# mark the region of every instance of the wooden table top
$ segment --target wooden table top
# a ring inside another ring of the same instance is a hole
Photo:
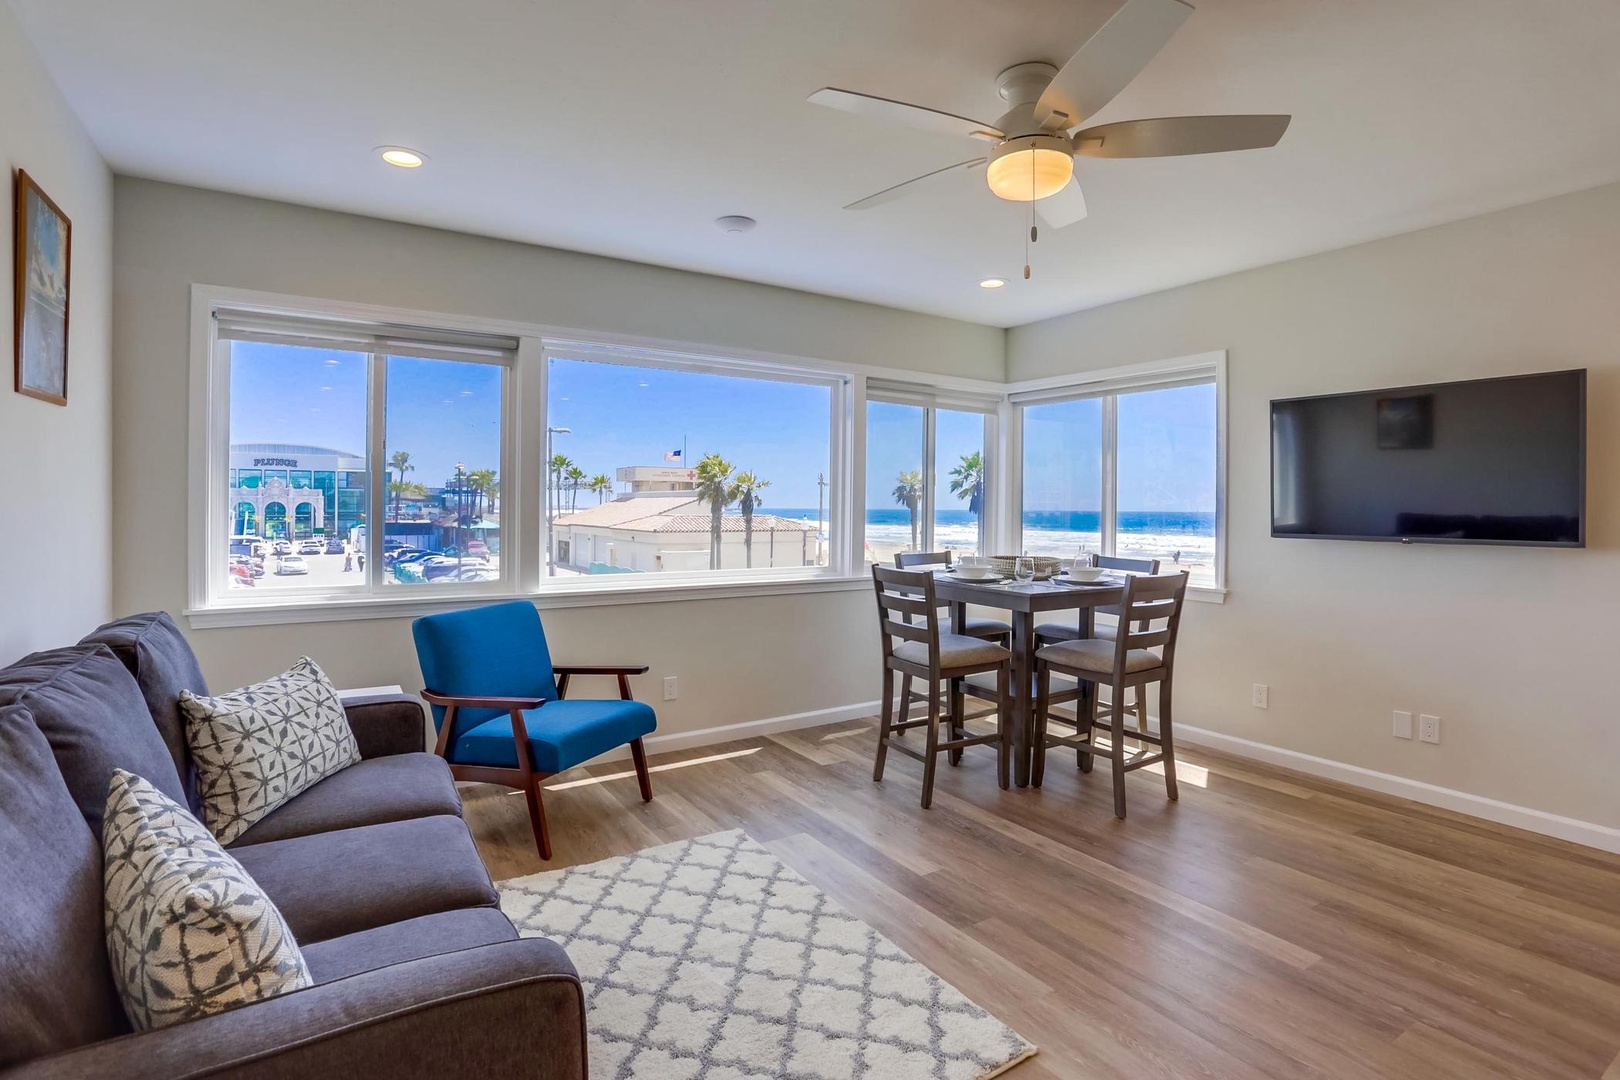
[[[1020,612],[1034,612],[1073,609],[1120,604],[1124,595],[1123,584],[1114,578],[1109,586],[1074,586],[1035,581],[1024,583],[973,582],[961,579],[953,573],[941,570],[935,573],[935,593],[941,599]]]

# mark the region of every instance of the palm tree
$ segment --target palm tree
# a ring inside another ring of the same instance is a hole
[[[553,517],[561,513],[561,486],[563,475],[575,465],[566,455],[558,453],[553,455],[549,462],[549,470],[552,476],[551,493],[553,512]]]
[[[398,472],[398,481],[401,486],[401,490],[395,490],[395,497],[394,518],[397,522],[400,512],[400,498],[406,473],[415,470],[415,466],[410,463],[410,452],[400,450],[394,452],[389,459],[389,468]]]
[[[982,452],[976,451],[962,457],[959,465],[951,470],[950,492],[969,503],[969,512],[975,516],[977,528],[977,551],[983,551],[983,535],[982,504],[984,484],[984,462]]]
[[[695,470],[695,491],[698,498],[710,503],[711,521],[711,544],[710,555],[711,569],[719,569],[721,564],[722,521],[724,508],[736,498],[731,479],[734,466],[717,453],[710,453],[700,460]]]
[[[467,474],[467,484],[474,494],[474,509],[473,516],[475,522],[483,516],[483,509],[485,505],[493,508],[498,484],[496,471],[492,469],[480,469]]]
[[[917,550],[920,546],[920,522],[919,513],[923,492],[923,479],[920,471],[907,471],[898,475],[896,485],[892,493],[896,503],[905,507],[909,511],[911,541],[909,550]]]
[[[597,474],[589,480],[588,489],[598,495],[600,506],[605,500],[606,495],[612,492],[613,482],[611,478],[605,474]]]
[[[759,478],[751,471],[746,471],[737,475],[731,487],[731,493],[739,505],[744,525],[745,565],[752,568],[751,548],[752,542],[753,518],[755,511],[764,502],[758,493],[770,485],[770,481]]]
[[[577,465],[570,465],[565,474],[571,490],[571,497],[570,512],[577,510],[577,498],[580,490],[588,481],[588,474]]]

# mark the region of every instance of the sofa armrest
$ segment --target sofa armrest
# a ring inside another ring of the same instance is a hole
[[[583,993],[577,975],[561,946],[547,939],[531,938],[498,943],[384,967],[194,1021],[122,1037],[33,1061],[0,1074],[6,1080],[81,1080],[86,1077],[118,1077],[122,1080],[181,1080],[204,1077],[256,1080],[387,1075],[393,1080],[437,1080],[449,1076],[497,1076],[507,1080],[585,1080],[587,1059]]]
[[[350,699],[344,702],[346,717],[355,737],[362,759],[422,752],[427,749],[425,712],[418,698],[404,694],[383,694]]]

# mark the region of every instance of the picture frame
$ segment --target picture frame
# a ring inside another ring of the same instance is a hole
[[[1433,449],[1434,439],[1433,395],[1425,394],[1401,397],[1379,398],[1376,403],[1377,421],[1377,445],[1379,449],[1405,450],[1416,449]]]
[[[68,340],[71,291],[71,220],[23,169],[15,173],[14,280],[14,366],[16,392],[61,406],[67,405]]]

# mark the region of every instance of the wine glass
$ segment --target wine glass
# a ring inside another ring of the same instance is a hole
[[[1034,573],[1034,564],[1032,558],[1026,555],[1015,558],[1013,568],[1013,578],[1020,583],[1026,583],[1032,580]]]

